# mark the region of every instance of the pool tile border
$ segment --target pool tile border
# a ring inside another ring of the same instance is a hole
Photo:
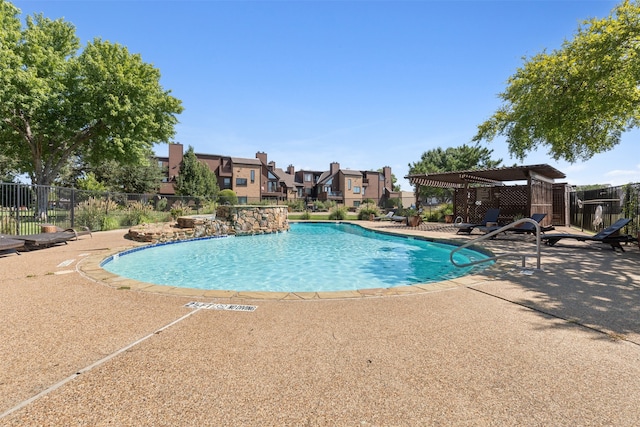
[[[328,300],[362,298],[398,296],[408,295],[449,290],[461,287],[473,286],[491,279],[486,275],[472,274],[438,282],[418,284],[385,288],[371,288],[343,291],[313,292],[276,292],[254,291],[210,290],[187,288],[153,284],[122,277],[105,270],[101,267],[117,254],[134,252],[153,246],[177,243],[173,241],[160,243],[116,248],[100,254],[90,255],[77,264],[77,271],[84,276],[94,281],[119,290],[129,290],[184,297],[236,300],[274,300],[291,301]],[[362,227],[385,234],[389,234],[400,237],[413,238],[447,244],[457,245],[460,243],[446,239],[440,239],[423,236],[417,236]],[[481,248],[472,248],[485,253],[492,254],[487,249]],[[496,264],[483,271],[499,269]],[[199,239],[219,238],[217,237],[204,237]]]

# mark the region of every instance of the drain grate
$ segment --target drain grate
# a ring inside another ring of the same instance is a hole
[[[237,311],[252,312],[256,310],[257,306],[248,305],[228,304],[213,303],[193,302],[189,302],[185,307],[197,309],[210,309],[214,310]]]

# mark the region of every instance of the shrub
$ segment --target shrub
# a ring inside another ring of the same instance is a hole
[[[311,215],[309,211],[307,210],[302,213],[301,218],[303,220],[307,220],[311,219]]]
[[[379,211],[377,207],[372,203],[368,203],[366,204],[361,206],[358,212],[358,219],[361,220],[369,220],[371,216],[372,215],[377,216],[379,215]]]
[[[164,196],[157,201],[156,208],[157,211],[164,211],[167,209],[168,201]]]
[[[0,218],[0,233],[5,234],[14,234],[16,231],[16,223],[15,219],[9,216],[3,216],[1,217]]]
[[[190,207],[185,203],[179,200],[174,203],[173,204],[170,210],[170,211],[172,218],[176,219],[181,216],[190,215],[192,211]]]
[[[345,207],[341,206],[339,207],[337,206],[331,209],[329,216],[329,220],[345,220],[347,217],[347,210]]]
[[[292,201],[288,201],[287,204],[291,211],[297,212],[301,212],[305,210],[305,205],[304,200],[299,199],[299,200]]]
[[[206,201],[202,204],[201,208],[201,212],[204,214],[208,214],[215,213],[217,209],[217,202],[211,201]]]
[[[136,225],[141,224],[146,222],[150,222],[150,218],[152,217],[153,209],[151,205],[143,203],[139,201],[136,201],[129,204],[126,212],[124,221],[125,225]]]
[[[233,190],[229,189],[225,189],[220,191],[218,197],[219,204],[237,205],[238,203],[238,199],[236,194]]]
[[[118,229],[120,226],[119,222],[117,218],[113,216],[108,215],[103,218],[102,219],[101,230],[104,231]]]
[[[324,202],[318,200],[313,202],[313,206],[315,211],[326,211],[327,209],[327,208]]]
[[[78,204],[77,211],[75,215],[75,220],[78,225],[86,226],[93,231],[97,231],[102,229],[103,219],[111,212],[116,210],[118,206],[116,203],[109,199],[98,199],[91,197],[89,199]]]

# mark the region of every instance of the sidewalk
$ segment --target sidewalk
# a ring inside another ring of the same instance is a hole
[[[258,306],[253,312],[185,308],[188,301],[229,302],[224,298],[199,298],[134,291],[98,283],[79,274],[76,267],[85,258],[135,244],[123,238],[124,231],[98,233],[53,248],[0,257],[0,425],[95,425],[217,425],[221,426],[290,425],[332,426],[501,425],[638,425],[640,415],[640,250],[630,245],[625,253],[615,253],[606,244],[569,242],[543,248],[542,270],[525,275],[516,260],[506,260],[485,272],[483,279],[441,290],[393,296],[301,301],[244,299],[233,302]],[[485,243],[493,251],[531,250],[532,242],[519,235]],[[396,231],[441,238],[468,238],[443,231],[412,231],[405,227]]]

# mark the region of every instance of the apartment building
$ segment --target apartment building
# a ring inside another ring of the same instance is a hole
[[[391,167],[385,167],[380,171],[359,171],[340,168],[339,162],[332,162],[328,171],[295,170],[294,165],[289,165],[286,170],[276,167],[276,163],[268,160],[268,153],[258,152],[254,158],[242,158],[211,154],[195,153],[197,158],[216,174],[220,189],[232,189],[238,197],[239,204],[253,203],[264,200],[283,201],[303,199],[308,202],[317,200],[326,201],[334,201],[347,207],[358,207],[364,199],[370,199],[381,205],[389,198],[399,196],[392,192]],[[157,157],[158,163],[167,171],[159,192],[163,195],[175,195],[174,184],[179,174],[184,152],[183,144],[169,144],[169,157]]]

